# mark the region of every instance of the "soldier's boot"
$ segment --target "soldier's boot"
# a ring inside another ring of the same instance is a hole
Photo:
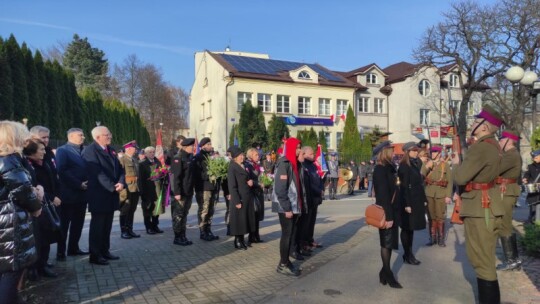
[[[504,256],[504,260],[502,264],[497,265],[496,269],[500,271],[521,270],[521,262],[518,258],[517,241],[514,233],[512,236],[506,237],[502,237],[500,238]]]
[[[182,231],[181,234],[182,239],[186,242],[187,245],[191,245],[194,243],[191,240],[186,237],[186,232],[184,231]]]
[[[444,229],[445,224],[444,220],[442,220],[437,222],[438,234],[438,246],[442,247],[446,247],[445,240],[445,227]]]
[[[201,227],[200,228],[200,239],[205,240],[206,240],[207,236],[206,229]]]
[[[128,231],[127,231],[130,236],[134,238],[138,238],[141,236],[133,231],[133,224],[134,218],[133,220],[134,214],[130,214],[127,218],[127,222],[126,224]]]
[[[128,228],[126,225],[126,217],[125,215],[121,215],[120,214],[119,219],[121,230],[121,238],[126,239],[131,239],[132,237],[128,232]]]
[[[182,239],[180,234],[179,233],[175,233],[175,238],[174,236],[173,244],[178,245],[185,246]]]
[[[429,220],[429,225],[430,237],[429,242],[425,245],[428,246],[432,246],[436,244],[437,244],[437,237],[436,226],[434,222],[435,221]]]
[[[500,292],[498,280],[493,281],[489,281],[478,278],[477,279],[478,290],[479,298],[479,304],[500,304]]]
[[[219,239],[219,236],[215,235],[212,233],[210,225],[208,225],[206,229],[206,239],[207,241],[211,241]]]
[[[164,231],[160,229],[158,225],[159,225],[159,217],[157,216],[152,216],[152,222],[153,226],[152,229],[157,233],[164,233]]]

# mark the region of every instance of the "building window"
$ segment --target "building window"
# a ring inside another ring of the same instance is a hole
[[[369,98],[367,97],[361,97],[358,101],[358,108],[357,106],[358,112],[364,113],[368,113],[369,111]]]
[[[459,78],[457,74],[450,74],[450,78],[449,85],[450,87],[455,88],[459,87]]]
[[[298,100],[298,110],[299,114],[309,115],[311,112],[311,110],[310,97],[299,97]]]
[[[319,101],[319,115],[330,115],[330,99],[324,98],[320,98]]]
[[[205,117],[210,118],[212,117],[212,100],[208,100],[207,103],[207,116]]]
[[[383,114],[384,112],[384,99],[380,98],[375,98],[374,101],[374,113]]]
[[[324,132],[325,141],[326,143],[326,147],[330,147],[331,139],[331,133],[329,132]]]
[[[243,105],[247,102],[251,102],[252,98],[252,93],[242,92],[238,92],[237,103],[237,111],[241,112]]]
[[[271,96],[272,95],[268,94],[259,93],[258,95],[257,93],[258,101],[258,107],[264,112],[271,112]]]
[[[420,125],[429,125],[429,109],[420,109]]]
[[[311,80],[311,78],[310,74],[306,71],[301,71],[298,76],[299,79],[310,80]]]
[[[280,113],[289,113],[290,111],[290,109],[289,96],[283,95],[277,95],[277,112]]]
[[[343,138],[343,133],[341,132],[337,132],[336,135],[336,149],[339,149],[341,143]]]
[[[337,102],[337,116],[339,116],[343,114],[346,114],[347,110],[347,106],[348,102],[347,100],[338,99]]]
[[[455,115],[458,115],[459,111],[459,109],[461,101],[459,100],[451,100],[449,103],[449,112],[453,110]]]
[[[418,88],[420,94],[425,97],[429,96],[431,91],[430,84],[428,80],[424,79],[425,80],[420,81]]]
[[[201,108],[200,113],[199,117],[200,115],[200,120],[204,120],[205,118],[205,103],[201,103]]]
[[[366,83],[369,84],[378,84],[378,82],[377,75],[372,73],[366,75]]]

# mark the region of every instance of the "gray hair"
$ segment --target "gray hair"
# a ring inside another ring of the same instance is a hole
[[[91,132],[93,139],[96,140],[99,135],[100,131],[100,130],[107,129],[108,131],[108,128],[104,126],[97,126],[93,128]]]
[[[32,135],[39,135],[39,133],[50,133],[50,129],[49,129],[46,127],[38,125],[37,125],[35,126],[34,126],[29,130]]]
[[[81,132],[84,133],[82,129],[78,128],[70,128],[67,132],[68,137],[69,135],[69,134],[77,132]]]
[[[145,153],[145,154],[150,152],[151,151],[155,151],[155,148],[153,146],[149,146],[144,149]]]
[[[303,152],[301,153],[306,153],[306,152],[311,150],[311,151],[315,152],[315,150],[310,146],[303,146],[301,150]]]

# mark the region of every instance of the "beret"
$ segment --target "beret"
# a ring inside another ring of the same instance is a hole
[[[416,149],[417,150],[419,149],[418,145],[414,142],[410,141],[412,142],[408,142],[403,145],[402,148],[403,151],[407,151]]]
[[[442,146],[438,145],[435,145],[431,147],[431,152],[441,152],[442,150]]]
[[[504,121],[499,112],[494,109],[490,106],[488,105],[484,105],[481,111],[477,116],[476,114],[476,118],[482,118],[497,127],[500,127],[503,123],[504,125]]]
[[[330,156],[337,156],[337,153],[336,152],[332,152],[331,151]]]
[[[388,148],[393,147],[392,142],[388,140],[386,141],[384,141],[377,145],[373,150],[373,156],[374,156],[380,153],[384,148]]]
[[[503,138],[508,138],[516,141],[520,141],[518,140],[521,139],[521,138],[517,132],[513,130],[507,129],[506,129],[502,132],[501,136],[501,140]]]
[[[137,144],[135,140],[131,141],[123,145],[124,150],[125,149],[133,147],[134,148],[138,148]]]
[[[533,158],[539,155],[540,155],[540,149],[538,150],[533,151],[532,150],[531,155]]]
[[[181,145],[184,146],[189,146],[194,145],[195,141],[195,139],[193,138],[186,138],[182,140]]]
[[[201,147],[210,142],[211,142],[211,139],[209,137],[205,137],[201,139],[199,145],[199,147]]]

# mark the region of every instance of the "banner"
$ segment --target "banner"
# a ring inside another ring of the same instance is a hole
[[[156,141],[155,157],[161,162],[162,166],[163,165],[165,164],[165,160],[163,147],[162,142],[162,130],[160,129],[157,130]]]

